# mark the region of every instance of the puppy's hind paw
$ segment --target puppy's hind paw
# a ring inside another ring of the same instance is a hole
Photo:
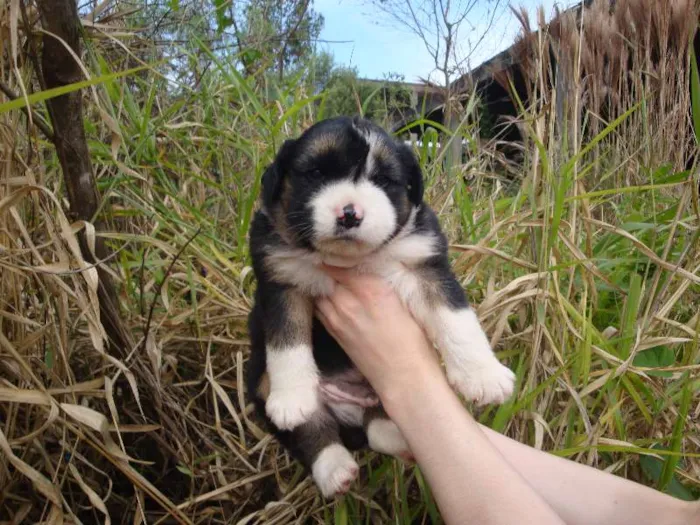
[[[322,494],[326,498],[333,498],[347,493],[358,474],[359,468],[349,451],[343,446],[339,444],[332,444],[323,449],[319,454],[312,466],[312,475],[315,482]]]
[[[369,447],[373,450],[380,453],[398,457],[408,462],[413,462],[413,455],[403,435],[397,425],[391,420],[378,418],[370,422],[366,430]]]
[[[474,401],[479,406],[493,403],[502,404],[513,395],[515,380],[515,375],[510,369],[503,365],[494,358],[487,363],[480,366],[474,365],[468,370],[448,368],[447,373],[450,384],[460,392],[467,400]]]

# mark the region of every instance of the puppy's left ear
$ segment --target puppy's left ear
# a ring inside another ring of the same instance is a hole
[[[262,188],[261,190],[263,205],[268,209],[274,206],[279,200],[283,186],[283,181],[294,141],[295,140],[286,140],[281,147],[273,162],[265,171],[262,177],[261,184]]]
[[[400,150],[401,162],[407,176],[407,185],[409,200],[415,206],[420,205],[423,199],[424,191],[424,185],[422,172],[418,161],[412,150],[406,144],[400,144]]]

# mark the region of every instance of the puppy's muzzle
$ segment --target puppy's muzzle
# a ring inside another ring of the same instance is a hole
[[[337,210],[337,225],[342,228],[349,229],[359,227],[363,218],[363,213],[361,208],[353,204],[347,204],[341,209]]]

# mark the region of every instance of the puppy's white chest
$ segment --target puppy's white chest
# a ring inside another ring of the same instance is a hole
[[[319,268],[322,263],[340,267],[351,268],[360,273],[372,274],[385,279],[399,294],[405,300],[417,299],[416,295],[420,289],[420,279],[414,270],[415,266],[436,254],[435,240],[433,236],[413,234],[395,239],[377,252],[358,260],[345,257],[327,256],[293,248],[279,249],[269,255],[269,268],[277,280],[297,287],[304,293],[315,297],[332,294],[335,282]]]
[[[333,291],[334,283],[332,279],[319,268],[322,262],[321,255],[303,250],[291,248],[285,248],[276,250],[269,254],[267,262],[268,268],[275,280],[297,287],[303,293],[314,297],[328,295]]]

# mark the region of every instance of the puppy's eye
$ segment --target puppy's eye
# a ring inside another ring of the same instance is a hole
[[[322,177],[322,174],[320,170],[316,169],[312,169],[300,173],[300,175],[306,179],[318,179]]]
[[[395,186],[400,183],[393,178],[384,174],[379,173],[375,179],[378,184],[382,187],[386,187]]]

